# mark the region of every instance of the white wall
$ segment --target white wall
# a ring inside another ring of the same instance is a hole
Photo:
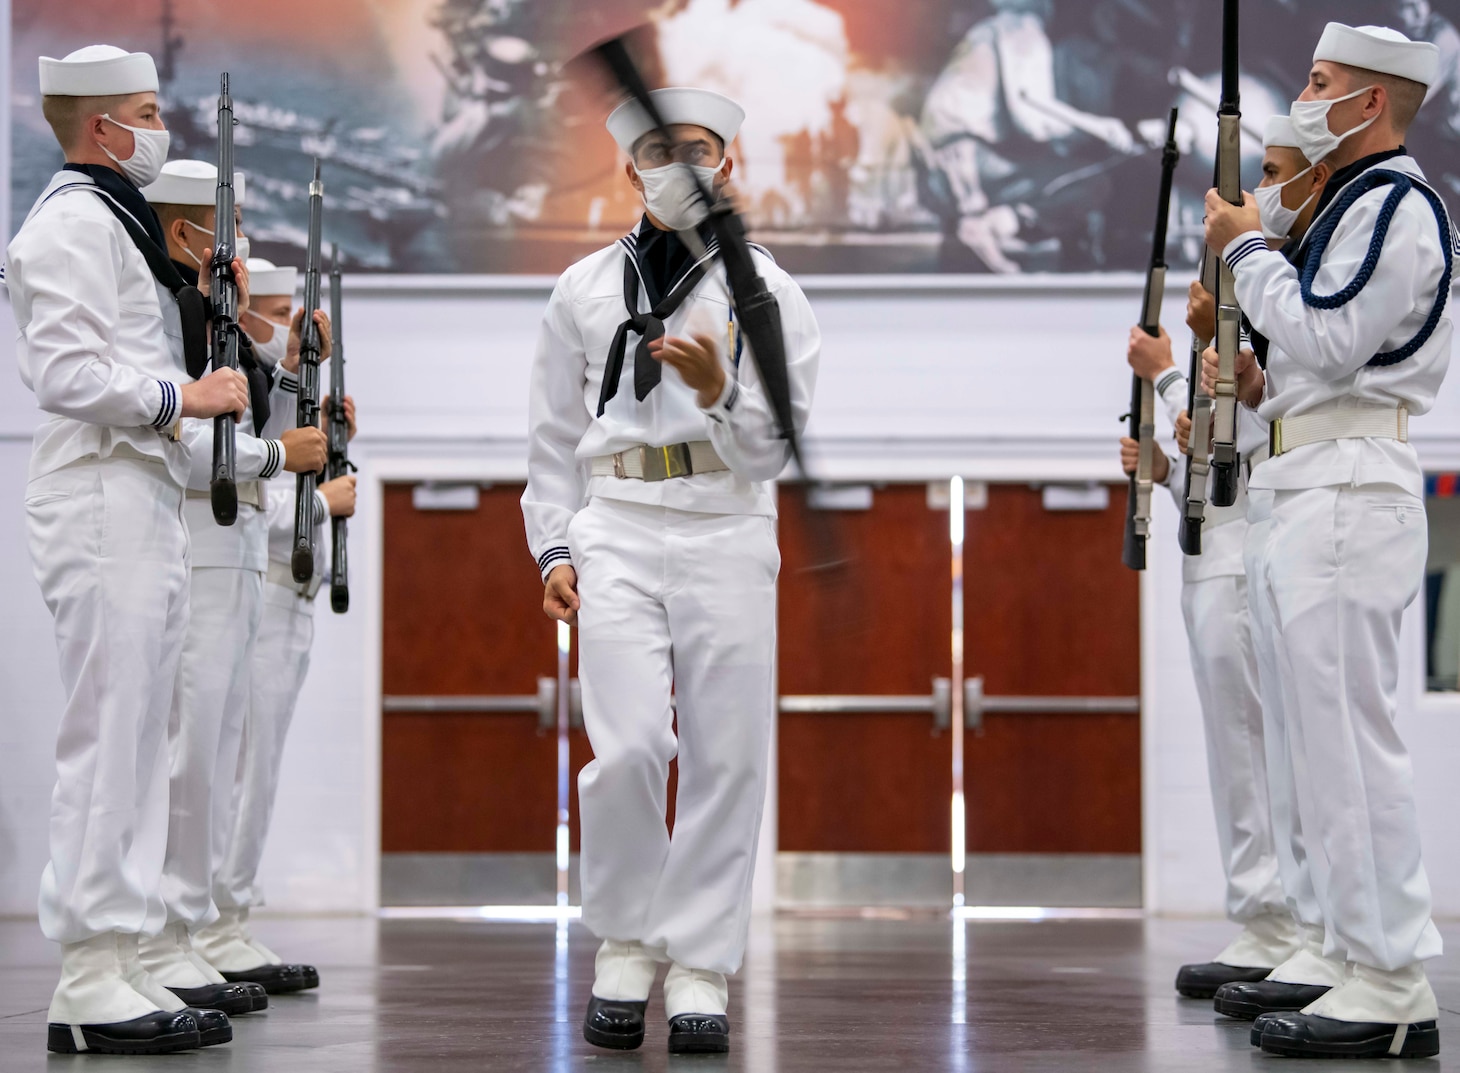
[[[350,390],[360,402],[364,430],[356,443],[363,492],[353,532],[354,606],[346,617],[320,606],[314,663],[288,751],[275,831],[265,862],[266,882],[275,908],[317,911],[369,910],[375,904],[378,842],[380,481],[436,477],[521,478],[527,363],[546,289],[536,280],[501,287],[455,281],[443,290],[358,280],[347,304]],[[1113,444],[1128,390],[1123,371],[1124,338],[1139,302],[1139,281],[1066,281],[1055,291],[1040,283],[928,282],[911,292],[810,280],[807,286],[825,334],[825,355],[812,438],[813,458],[828,477],[867,478],[1114,479]],[[0,913],[31,913],[44,850],[54,730],[61,700],[49,620],[28,568],[21,504],[33,411],[14,370],[9,309],[0,310],[0,757]],[[1174,509],[1159,500],[1155,549],[1143,587],[1144,788],[1147,905],[1164,913],[1218,913],[1221,890],[1201,738],[1177,604],[1180,581]],[[1460,704],[1432,699],[1408,708],[1403,720],[1415,758],[1426,850],[1440,912],[1460,913],[1460,847],[1448,833],[1452,772],[1460,768]],[[1460,405],[1451,389],[1436,413],[1415,423],[1425,461],[1436,468],[1460,468]],[[1415,632],[1406,683],[1419,686],[1419,637]],[[1181,299],[1174,284],[1166,306],[1174,317]],[[532,569],[526,552],[506,569]]]

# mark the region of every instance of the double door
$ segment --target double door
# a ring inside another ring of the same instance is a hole
[[[786,905],[949,903],[957,825],[954,747],[961,744],[966,899],[977,904],[1131,904],[1139,897],[1140,763],[1137,578],[1120,567],[1121,496],[1089,498],[1079,510],[1052,509],[1048,490],[1024,485],[969,486],[964,528],[962,610],[966,684],[955,681],[953,576],[947,484],[873,486],[827,501],[840,567],[818,570],[814,508],[796,487],[782,489],[777,807],[779,897]],[[382,897],[386,904],[546,904],[555,897],[560,859],[559,790],[568,792],[567,854],[577,851],[576,773],[592,754],[577,717],[570,659],[565,677],[566,748],[560,752],[558,634],[541,613],[542,590],[522,538],[518,484],[442,496],[420,486],[392,485],[386,491],[383,661]],[[573,777],[560,783],[560,755]]]

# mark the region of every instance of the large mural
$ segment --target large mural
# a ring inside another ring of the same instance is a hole
[[[646,62],[658,82],[712,87],[742,100],[750,115],[735,145],[737,191],[759,239],[792,271],[840,273],[1065,273],[1139,270],[1147,257],[1159,148],[1169,107],[1180,106],[1184,149],[1171,234],[1173,263],[1193,263],[1199,247],[1200,198],[1212,175],[1221,5],[1209,0],[489,0],[257,0],[186,4],[163,0],[12,0],[12,227],[61,159],[38,110],[35,61],[100,39],[157,56],[175,156],[210,158],[215,150],[217,75],[228,69],[236,101],[238,162],[250,179],[246,226],[263,254],[296,261],[303,239],[311,158],[323,160],[331,234],[357,266],[394,273],[552,273],[633,227],[641,208],[601,122],[609,103],[583,87],[566,62],[598,39],[641,25]],[[1412,136],[1416,154],[1445,193],[1460,192],[1460,0],[1244,0],[1243,97],[1249,183],[1255,182],[1262,122],[1303,88],[1310,52],[1325,21],[1383,22],[1440,45],[1445,69]]]

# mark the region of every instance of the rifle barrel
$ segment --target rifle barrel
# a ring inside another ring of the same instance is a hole
[[[298,427],[318,427],[320,419],[319,363],[321,350],[319,331],[314,319],[320,303],[320,251],[323,191],[319,160],[314,161],[314,178],[309,187],[309,220],[304,291],[304,311],[301,338],[297,416]],[[314,574],[315,494],[318,482],[318,472],[297,474],[294,540],[291,561],[292,577],[301,584],[309,582]]]

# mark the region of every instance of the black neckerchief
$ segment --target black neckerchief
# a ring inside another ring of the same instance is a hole
[[[115,199],[140,222],[150,238],[165,250],[166,246],[163,228],[155,211],[142,194],[125,176],[110,168],[97,165],[66,163],[63,170],[87,175],[104,191]]]
[[[239,342],[238,355],[239,365],[248,380],[251,407],[255,436],[260,436],[269,419],[271,411],[269,398],[273,379],[269,368],[257,358],[248,335],[239,326],[238,331]],[[175,259],[171,262],[187,284],[196,287],[199,277],[199,270]]]
[[[1395,158],[1408,155],[1407,150],[1403,145],[1396,149],[1370,154],[1334,172],[1320,197],[1312,218],[1315,222],[1343,188],[1362,173],[1379,164]]]
[[[690,251],[675,232],[662,230],[652,225],[646,213],[638,230],[637,258],[650,305],[658,305],[683,275],[694,259]],[[708,233],[702,226],[701,239],[708,239]]]
[[[676,233],[660,231],[649,222],[646,216],[638,232],[620,244],[632,243],[633,252],[626,255],[624,265],[624,297],[627,319],[620,324],[610,345],[597,413],[601,417],[608,403],[617,393],[625,359],[628,335],[632,332],[641,336],[634,358],[634,386],[636,399],[642,402],[662,380],[662,364],[648,352],[649,343],[664,336],[664,323],[682,304],[700,283],[709,269],[710,260],[697,264]],[[651,310],[647,314],[639,312],[640,276],[650,297]],[[707,241],[707,252],[714,253],[713,241]],[[701,235],[708,238],[708,231],[702,224]],[[662,297],[653,293],[656,287],[661,288]]]

